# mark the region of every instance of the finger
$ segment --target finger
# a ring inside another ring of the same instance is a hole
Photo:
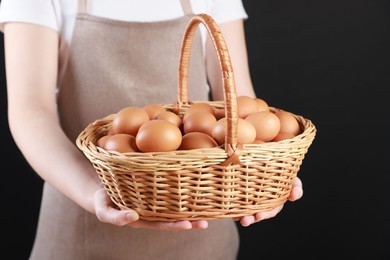
[[[284,205],[282,204],[269,211],[260,212],[256,213],[254,217],[255,217],[255,221],[258,222],[275,217],[282,209]]]
[[[159,230],[175,231],[192,229],[192,225],[190,221],[183,221],[171,222],[151,221],[139,220],[128,225],[134,228],[143,228]]]
[[[295,201],[300,199],[303,195],[303,191],[302,189],[298,187],[294,187],[291,192],[288,198],[289,201]]]
[[[303,185],[301,179],[299,177],[295,177],[293,181],[293,187],[298,187],[303,188]]]
[[[192,227],[192,229],[207,229],[208,227],[208,222],[206,221],[191,221]]]
[[[239,220],[242,226],[246,227],[255,223],[259,222],[263,220],[269,219],[275,217],[282,209],[284,205],[280,205],[271,210],[262,212],[259,212],[253,215],[247,216],[245,216]]]
[[[109,198],[105,190],[101,189],[96,191],[94,195],[94,201],[95,213],[99,221],[106,223],[110,223],[117,226],[123,226],[130,223],[138,220],[139,216],[137,212],[133,210],[118,210],[113,207],[114,206],[112,202]]]
[[[96,211],[96,215],[99,220],[100,221],[106,223],[110,223],[117,226],[123,226],[136,221],[140,218],[139,217],[138,213],[133,210],[117,210],[113,208],[107,208],[105,209],[97,209]]]
[[[294,180],[292,189],[288,198],[289,201],[295,201],[299,199],[303,196],[303,188],[301,180],[297,177]]]
[[[248,215],[250,216],[245,216],[240,219],[240,224],[245,227],[246,227],[254,223],[255,223],[255,217],[252,215]]]

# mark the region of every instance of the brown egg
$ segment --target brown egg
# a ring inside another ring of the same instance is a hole
[[[272,141],[275,142],[288,139],[295,137],[295,135],[291,133],[279,132],[276,136]]]
[[[166,120],[178,126],[179,127],[181,127],[182,123],[182,119],[176,114],[173,112],[169,111],[165,111],[160,113],[154,118],[157,119]]]
[[[112,122],[112,127],[113,131],[115,134],[122,133],[130,134],[131,135],[136,136],[137,133],[140,126],[144,123],[150,120],[149,117],[148,113],[142,108],[136,107],[127,107],[122,109],[118,112],[115,115]]]
[[[100,148],[104,148],[106,140],[111,136],[108,134],[106,135],[105,135],[101,137],[97,140],[97,146],[102,147]]]
[[[150,120],[155,119],[158,114],[167,110],[161,105],[159,104],[150,104],[143,107],[143,109],[148,113]]]
[[[218,144],[211,136],[204,133],[198,132],[192,132],[185,134],[182,138],[182,142],[178,150],[188,150],[202,148],[211,148],[216,147],[219,145]]]
[[[268,103],[263,99],[256,97],[258,98],[255,98],[256,103],[258,108],[257,111],[268,111],[270,110],[269,107]]]
[[[146,122],[140,127],[136,137],[136,144],[139,150],[143,152],[164,152],[173,151],[177,149],[180,145],[182,140],[182,134],[180,129],[174,124],[168,121],[159,119],[155,119]]]
[[[186,121],[187,117],[192,113],[194,112],[203,111],[208,112],[214,115],[215,115],[215,111],[213,107],[209,104],[208,103],[204,103],[200,102],[201,103],[197,103],[191,104],[191,105],[186,111],[183,117],[183,122]]]
[[[296,135],[300,134],[301,131],[300,126],[297,120],[292,113],[289,112],[281,109],[277,109],[275,112],[275,114],[279,119],[281,124],[280,128],[280,132],[286,133],[290,133],[294,135]]]
[[[115,133],[114,132],[112,128],[113,127],[109,128],[108,133],[107,131],[107,135],[111,135]]]
[[[254,142],[256,138],[256,130],[254,126],[249,122],[244,119],[240,118],[238,118],[237,129],[237,143],[240,144],[249,144]],[[212,132],[211,136],[216,140],[219,145],[225,144],[225,139],[227,128],[227,118],[225,117],[217,121],[212,130]]]
[[[106,140],[103,148],[109,151],[115,151],[123,153],[130,152],[137,152],[139,151],[136,145],[134,136],[127,134],[116,134],[109,136]]]
[[[227,124],[227,119],[228,118],[224,117],[220,119],[214,124],[214,125],[212,129],[211,136],[217,141],[218,145],[222,145],[225,144],[225,140]]]
[[[254,98],[247,96],[238,96],[237,99],[237,116],[240,118],[244,118],[248,116],[250,114],[258,111],[258,106]]]
[[[261,112],[256,112],[249,115],[244,119],[249,122],[255,127],[256,131],[256,137],[255,139],[261,140],[267,142],[271,141],[279,133],[280,127],[280,121],[279,119],[273,112],[269,111],[259,111]]]
[[[217,121],[214,115],[211,113],[207,111],[196,111],[191,113],[190,113],[187,118],[183,123],[183,130],[184,134],[191,132],[202,132],[211,136],[211,132],[213,127]]]
[[[254,126],[249,122],[244,119],[240,118],[238,118],[237,135],[237,143],[240,144],[249,144],[254,142],[256,138],[256,130]]]
[[[215,114],[216,119],[218,120],[224,117],[225,117],[225,109],[223,108],[216,108],[215,111],[214,116]]]

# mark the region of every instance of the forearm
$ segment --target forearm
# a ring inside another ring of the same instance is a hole
[[[10,113],[9,120],[11,132],[16,143],[28,162],[38,175],[72,200],[90,212],[94,213],[92,202],[92,197],[97,189],[101,186],[96,174],[91,164],[70,140],[64,134],[60,128],[56,117],[53,113],[49,113],[43,108],[30,108],[26,109],[18,108],[19,112],[10,109]]]
[[[219,25],[228,49],[230,58],[233,67],[234,79],[235,77],[236,92],[237,96],[248,96],[255,97],[256,95],[251,80],[247,52],[243,22],[241,19]],[[210,40],[208,38],[206,45],[206,57],[207,71],[209,82],[210,82],[214,100],[223,100],[222,74],[214,48]]]
[[[99,186],[99,181],[90,163],[77,148],[66,136],[62,130],[58,121],[56,101],[56,89],[58,58],[58,36],[56,32],[48,28],[39,26],[20,23],[11,23],[5,25],[5,47],[8,105],[8,118],[11,132],[16,143],[30,165],[42,178],[88,211],[95,212],[90,199]]]

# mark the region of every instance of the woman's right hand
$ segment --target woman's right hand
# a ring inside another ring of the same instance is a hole
[[[140,228],[160,230],[174,231],[196,229],[206,229],[208,226],[208,222],[203,220],[197,221],[185,221],[169,222],[147,221],[139,219],[139,216],[137,212],[133,210],[120,210],[116,209],[113,203],[106,192],[104,188],[98,189],[94,195],[93,201],[96,215],[101,222],[108,223],[118,226],[123,226],[127,225],[134,228]]]

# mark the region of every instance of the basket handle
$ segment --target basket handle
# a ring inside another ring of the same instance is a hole
[[[223,164],[227,165],[232,163],[235,164],[240,164],[238,153],[239,150],[237,146],[237,128],[238,122],[236,93],[234,75],[229,53],[224,39],[219,27],[211,16],[204,14],[195,14],[190,20],[185,30],[181,47],[179,64],[178,101],[179,105],[183,103],[188,103],[188,72],[190,56],[190,51],[193,37],[200,23],[201,23],[205,26],[212,41],[217,55],[222,73],[225,107],[225,116],[227,119],[227,126],[225,140],[225,151],[229,157]]]

